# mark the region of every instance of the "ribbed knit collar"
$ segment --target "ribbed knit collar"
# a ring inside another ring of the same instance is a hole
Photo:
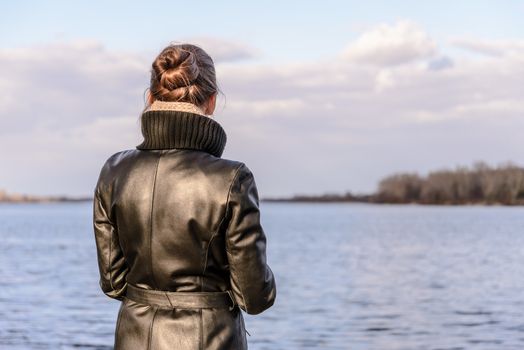
[[[142,143],[135,147],[140,150],[165,149],[179,148],[184,149],[191,149],[204,151],[220,158],[224,150],[227,138],[225,131],[219,123],[210,117],[203,115],[190,112],[173,109],[169,110],[146,110],[141,117],[141,128],[144,139]]]

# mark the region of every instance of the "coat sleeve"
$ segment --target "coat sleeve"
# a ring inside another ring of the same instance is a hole
[[[104,201],[97,184],[94,195],[93,210],[93,222],[96,246],[100,278],[99,284],[103,292],[109,297],[119,300],[123,300],[127,285],[126,278],[128,270],[122,250],[119,244],[117,227],[111,218],[107,209],[107,205]]]
[[[274,276],[272,271],[266,262],[266,237],[260,222],[259,199],[254,176],[248,167],[242,163],[238,168],[229,193],[229,207],[230,213],[228,227],[226,233],[226,247],[229,266],[232,291],[239,306],[249,314],[259,314],[273,305],[276,297],[276,286]]]

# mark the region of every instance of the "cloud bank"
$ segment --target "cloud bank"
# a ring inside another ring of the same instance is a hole
[[[454,38],[451,45],[483,53],[475,57],[452,56],[419,25],[412,21],[402,20],[391,23],[381,23],[364,31],[341,52],[333,54],[329,59],[269,65],[256,61],[263,51],[243,44],[212,38],[194,38],[194,42],[208,50],[217,63],[217,75],[226,99],[219,102],[215,117],[225,128],[229,138],[223,157],[242,160],[254,170],[261,196],[351,191],[370,192],[381,177],[394,171],[415,170],[422,172],[439,167],[470,163],[481,159],[490,162],[519,161],[523,156],[524,143],[519,132],[524,125],[524,106],[520,91],[524,81],[524,51],[519,40],[491,41],[481,38]],[[134,148],[141,140],[138,118],[143,106],[143,94],[148,82],[148,68],[156,52],[115,52],[94,41],[75,41],[26,48],[0,50],[0,83],[3,93],[0,97],[0,150],[5,170],[0,173],[0,186],[13,191],[40,194],[90,194],[103,161],[111,154],[121,149]]]
[[[344,54],[350,60],[360,63],[367,63],[385,66],[402,64],[429,57],[435,54],[436,48],[436,44],[423,29],[418,26],[415,22],[407,20],[402,20],[393,24],[383,23],[365,32],[354,42],[350,44]]]

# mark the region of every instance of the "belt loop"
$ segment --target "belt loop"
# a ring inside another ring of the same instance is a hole
[[[232,306],[229,307],[229,311],[232,311],[235,307],[237,304],[234,298],[233,294],[231,290],[227,290],[227,292],[232,302]]]

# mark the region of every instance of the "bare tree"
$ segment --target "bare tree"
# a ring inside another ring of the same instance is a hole
[[[374,201],[385,203],[407,203],[414,202],[432,204],[456,204],[479,203],[514,205],[524,203],[524,168],[509,163],[493,168],[482,162],[477,162],[470,168],[462,166],[458,167],[454,170],[440,170],[429,173],[425,178],[413,173],[404,173],[391,175],[380,181],[377,192],[373,197]]]

